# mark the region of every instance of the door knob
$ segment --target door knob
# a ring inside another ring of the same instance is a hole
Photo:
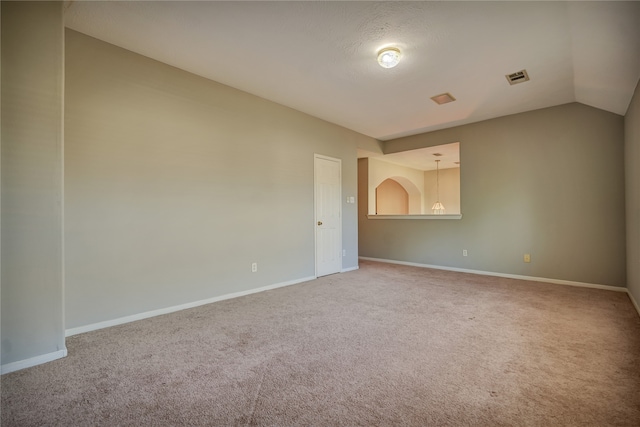
[[[318,221],[317,224],[319,226],[321,226],[323,223],[320,221]]]

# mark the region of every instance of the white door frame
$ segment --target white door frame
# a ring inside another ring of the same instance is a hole
[[[340,243],[339,254],[340,266],[337,272],[342,272],[342,221],[343,217],[342,212],[342,160],[340,159],[314,153],[314,219],[313,223],[314,231],[314,250],[315,272],[316,279],[318,276],[318,237],[317,239],[318,230],[317,195],[317,174],[316,165],[317,159],[332,161],[337,162],[339,166],[339,181],[338,202],[339,210],[338,233],[338,240]]]

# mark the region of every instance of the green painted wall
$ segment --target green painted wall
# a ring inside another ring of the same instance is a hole
[[[367,137],[310,116],[136,54],[68,29],[66,46],[65,159],[66,259],[66,321],[69,329],[145,312],[313,276],[315,272],[314,215],[314,153],[342,159],[343,229],[344,269],[357,267],[357,204],[346,203],[346,197],[356,195],[356,146],[374,142]],[[251,262],[258,262],[258,273],[251,273]]]
[[[625,117],[625,157],[626,211],[627,241],[627,286],[636,303],[640,305],[640,82],[636,88],[635,92]]]
[[[1,313],[2,361],[3,371],[17,362],[40,357],[51,359],[64,356],[65,352],[63,313],[63,109],[63,62],[64,48],[62,2],[1,2],[2,77],[1,100],[2,207],[1,234]]]
[[[359,249],[362,256],[475,270],[617,286],[626,286],[625,261],[624,128],[623,117],[577,103],[572,103],[385,142],[385,153],[395,152],[460,141],[462,220],[367,220],[365,193],[359,192]],[[531,253],[531,263],[523,263],[524,253]],[[462,249],[468,249],[468,257],[462,257]]]

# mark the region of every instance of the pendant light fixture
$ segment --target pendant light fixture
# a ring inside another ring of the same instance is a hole
[[[436,161],[435,159],[436,165],[436,172],[437,194],[437,198],[436,202],[432,207],[433,214],[440,215],[445,214],[445,208],[443,204],[439,201],[439,164],[440,160],[438,158]]]

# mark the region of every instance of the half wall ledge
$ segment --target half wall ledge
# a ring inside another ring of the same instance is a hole
[[[394,220],[399,219],[422,220],[455,220],[462,219],[462,214],[449,214],[435,215],[431,214],[401,215],[371,215],[367,215],[367,219],[389,219]]]

